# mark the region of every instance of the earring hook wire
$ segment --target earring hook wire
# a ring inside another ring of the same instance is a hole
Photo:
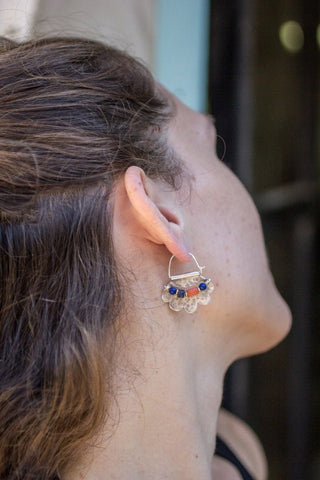
[[[168,270],[168,276],[172,281],[175,280],[183,279],[184,278],[188,278],[196,276],[202,276],[202,270],[206,267],[204,266],[200,266],[194,255],[190,252],[187,253],[191,256],[195,263],[198,269],[198,271],[189,272],[181,274],[175,275],[171,275],[171,266],[172,262],[176,255],[172,255],[169,261]]]

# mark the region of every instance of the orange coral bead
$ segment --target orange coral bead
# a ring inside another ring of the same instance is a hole
[[[187,296],[190,297],[197,295],[199,292],[199,291],[198,287],[194,287],[187,290]]]

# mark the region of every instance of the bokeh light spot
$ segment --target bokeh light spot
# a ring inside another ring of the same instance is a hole
[[[300,24],[295,21],[291,20],[286,22],[285,22],[280,26],[279,33],[280,42],[285,50],[291,53],[296,53],[300,51],[303,47],[304,43],[304,33],[302,28]]]

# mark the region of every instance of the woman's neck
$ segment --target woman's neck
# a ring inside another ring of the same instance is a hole
[[[127,373],[126,384],[119,387],[114,407],[100,439],[80,467],[71,474],[65,476],[65,480],[103,480],[107,479],[122,480],[143,480],[169,478],[173,480],[210,480],[212,458],[214,454],[217,416],[221,401],[223,377],[227,365],[221,363],[221,351],[211,363],[198,361],[201,356],[195,354],[194,347],[195,342],[186,342],[182,331],[174,333],[165,333],[155,341],[145,337],[144,341],[130,342],[132,350],[128,357],[137,359],[140,351],[140,361]],[[116,425],[111,433],[111,424]]]

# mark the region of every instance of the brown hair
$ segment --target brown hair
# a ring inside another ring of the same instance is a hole
[[[96,42],[79,39],[50,38],[18,44],[2,39],[0,50],[0,384],[0,478],[9,480],[54,479],[71,464],[77,454],[106,418],[108,401],[106,392],[112,392],[112,381],[106,386],[106,378],[112,378],[112,350],[115,332],[113,327],[121,311],[121,286],[114,258],[112,239],[112,190],[116,181],[131,164],[139,165],[150,177],[161,178],[175,188],[181,173],[181,167],[166,145],[165,130],[171,114],[167,102],[144,67],[128,55]]]

